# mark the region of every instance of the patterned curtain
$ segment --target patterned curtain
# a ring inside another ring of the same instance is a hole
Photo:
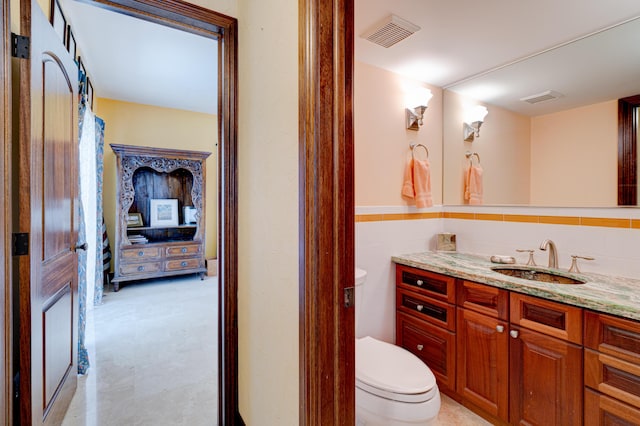
[[[87,350],[85,344],[86,314],[87,282],[87,250],[78,250],[78,288],[79,308],[78,331],[78,374],[85,374],[90,365]],[[79,202],[79,219],[80,223],[79,230],[79,241],[86,242],[85,217],[83,203]],[[86,107],[85,102],[79,102],[79,139],[78,141],[79,145],[82,138]],[[82,195],[82,179],[78,178],[78,193]],[[81,72],[80,81],[83,78]],[[79,157],[81,150],[78,149]],[[81,164],[81,158],[78,163]]]

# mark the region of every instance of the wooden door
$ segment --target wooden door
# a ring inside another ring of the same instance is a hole
[[[508,323],[500,320],[465,309],[457,309],[457,392],[465,398],[489,413],[506,421],[508,420],[508,388],[509,358]]]
[[[512,326],[510,344],[510,411],[511,423],[515,425],[566,426],[582,424],[583,379],[582,374],[582,348],[577,345],[522,328]]]
[[[21,34],[30,37],[30,59],[20,59],[19,200],[18,225],[21,233],[28,233],[29,249],[28,254],[20,257],[18,270],[19,290],[20,381],[19,390],[21,425],[59,424],[75,391],[76,383],[78,301],[77,296],[77,255],[75,251],[77,232],[77,67],[64,47],[62,40],[54,31],[35,0],[21,0]]]

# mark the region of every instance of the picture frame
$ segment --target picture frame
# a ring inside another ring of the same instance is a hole
[[[51,12],[50,21],[55,31],[60,37],[64,45],[66,45],[67,38],[66,40],[67,21],[62,11],[62,9],[58,1],[59,0],[51,0]]]
[[[185,225],[194,224],[198,223],[197,222],[196,217],[196,213],[197,211],[195,207],[191,206],[184,206],[183,209],[183,220]]]
[[[150,199],[150,227],[170,227],[179,225],[178,212],[178,199]]]
[[[144,226],[141,213],[128,213],[127,218],[127,228],[137,227],[141,227]]]
[[[77,47],[76,40],[70,25],[67,28],[67,36],[66,43],[67,49],[72,56],[73,60],[77,62]]]

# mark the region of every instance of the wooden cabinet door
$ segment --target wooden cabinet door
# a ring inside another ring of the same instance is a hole
[[[60,424],[76,388],[77,376],[78,275],[77,236],[77,144],[77,103],[78,71],[76,65],[35,0],[22,0],[21,31],[30,38],[30,59],[19,59],[20,65],[19,194],[18,226],[21,233],[29,233],[29,254],[18,257],[19,307],[20,424],[25,425],[56,425]]]
[[[582,348],[577,345],[516,326],[510,326],[510,412],[511,424],[518,425],[565,426],[582,424],[583,379],[582,374]]]
[[[506,421],[508,420],[508,390],[509,356],[508,323],[494,318],[465,309],[458,308],[457,313],[457,392],[466,399],[489,413]]]

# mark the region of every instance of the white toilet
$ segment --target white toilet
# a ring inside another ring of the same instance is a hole
[[[356,267],[356,348],[356,425],[379,426],[428,425],[436,418],[441,405],[440,394],[433,373],[420,359],[405,349],[395,345],[377,340],[369,336],[359,338],[358,329],[358,306],[362,300],[362,285],[366,279],[366,271]]]

